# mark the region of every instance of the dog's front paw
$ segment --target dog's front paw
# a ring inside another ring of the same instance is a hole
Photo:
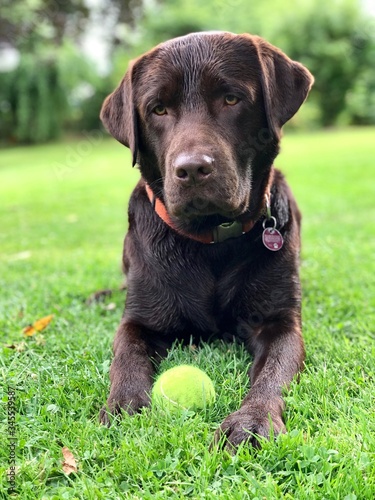
[[[281,415],[273,412],[269,412],[262,408],[254,408],[246,406],[228,416],[217,430],[214,439],[214,443],[223,443],[226,448],[230,451],[234,450],[243,442],[247,442],[255,447],[260,447],[259,437],[263,437],[269,439],[270,435],[276,436],[281,433],[285,432],[285,427]]]
[[[144,395],[137,395],[130,397],[123,394],[116,397],[110,395],[105,406],[102,407],[99,414],[99,419],[100,423],[109,427],[113,418],[121,417],[122,412],[126,412],[130,415],[137,413],[144,407],[150,405],[150,398],[145,391]]]

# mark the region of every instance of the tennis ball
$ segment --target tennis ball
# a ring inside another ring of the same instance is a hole
[[[170,369],[161,374],[157,379],[152,390],[152,399],[156,402],[166,402],[170,404],[170,407],[177,407],[195,410],[204,408],[214,403],[216,398],[215,390],[212,382],[206,373],[194,366],[188,365],[181,365]]]

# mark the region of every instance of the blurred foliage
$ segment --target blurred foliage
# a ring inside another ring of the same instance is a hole
[[[53,59],[36,58],[27,54],[22,57],[19,65],[16,70],[7,76],[5,83],[1,88],[1,93],[6,94],[8,105],[3,111],[4,123],[8,131],[12,130],[18,141],[23,143],[38,142],[56,138],[60,133],[63,115],[63,111],[66,107],[65,93],[56,63]]]
[[[351,123],[355,125],[369,125],[375,123],[375,63],[373,62],[371,66],[367,67],[356,79],[355,84],[348,94],[347,99],[347,112],[350,118]],[[372,62],[375,61],[375,47],[373,48]]]
[[[57,138],[63,130],[80,130],[98,128],[100,124],[99,119],[99,112],[102,101],[112,88],[112,81],[100,76],[94,67],[94,63],[85,58],[79,48],[82,39],[90,20],[90,10],[85,0],[3,0],[0,21],[0,43],[17,49],[21,55],[18,66],[12,71],[0,73],[0,140],[10,142],[35,143]],[[131,23],[132,17],[129,5],[130,1],[116,0],[103,0],[101,7],[102,15],[110,8],[115,20]],[[119,41],[112,35],[113,46]]]
[[[78,122],[82,117],[81,107],[83,102],[97,93],[96,89],[103,81],[96,73],[91,64],[80,55],[74,46],[67,43],[60,47],[47,49],[40,48],[36,53],[23,52],[19,64],[15,70],[8,73],[0,73],[0,98],[2,117],[0,124],[0,136],[12,142],[29,143],[37,143],[58,138],[65,128],[76,128]],[[99,125],[97,118],[94,129]]]
[[[221,30],[259,34],[281,48],[291,57],[304,63],[315,76],[315,85],[307,103],[292,121],[292,126],[300,128],[346,124],[375,124],[375,20],[363,10],[361,0],[289,0],[287,7],[284,0],[265,0],[259,3],[246,0],[119,0],[101,0],[96,3],[96,22],[107,27],[104,42],[108,45],[112,63],[110,73],[104,76],[99,74],[94,62],[86,60],[80,48],[83,36],[92,22],[93,9],[86,0],[3,0],[0,23],[0,43],[5,41],[21,53],[19,66],[11,72],[0,72],[0,110],[2,114],[0,137],[20,142],[38,142],[55,138],[62,129],[81,131],[99,127],[99,110],[106,95],[115,87],[125,71],[129,61],[158,43],[170,38],[201,30]]]
[[[58,46],[62,44],[65,36],[69,31],[69,37],[75,39],[84,29],[89,15],[89,11],[84,0],[2,0],[0,24],[0,40],[9,42],[22,52],[30,52],[37,51],[41,42],[49,42]]]
[[[333,0],[329,3],[324,0],[296,0],[295,8],[290,10],[281,20],[275,31],[275,36],[280,46],[284,49],[289,56],[304,63],[315,76],[315,84],[313,89],[312,98],[317,102],[320,112],[320,123],[324,126],[329,126],[336,123],[341,113],[345,112],[349,92],[356,93],[361,90],[357,86],[357,81],[369,67],[374,67],[375,62],[373,48],[374,48],[373,25],[358,8],[358,2],[351,0]],[[362,85],[366,84],[364,80]]]

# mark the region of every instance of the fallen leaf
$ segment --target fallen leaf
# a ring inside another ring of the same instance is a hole
[[[23,341],[21,342],[9,345],[6,345],[5,347],[10,349],[14,349],[18,352],[20,352],[24,351],[26,347],[26,343]]]
[[[23,341],[15,344],[15,348],[17,352],[23,352],[26,348],[26,342]]]
[[[116,307],[116,303],[112,302],[110,303],[104,307],[105,310],[110,311],[115,309]]]
[[[64,462],[62,464],[63,471],[68,475],[72,473],[73,472],[77,472],[77,468],[76,461],[72,453],[67,447],[63,447],[62,449],[62,453],[64,458]]]
[[[28,336],[32,336],[32,335],[37,332],[36,331],[34,327],[32,326],[34,325],[29,325],[23,329],[23,333]]]
[[[109,289],[102,289],[104,290],[100,290],[93,293],[88,297],[86,301],[86,305],[90,305],[94,303],[102,301],[104,298],[112,296],[113,290]]]
[[[49,324],[52,320],[54,316],[55,315],[48,315],[34,322],[33,324],[29,325],[23,329],[23,333],[27,336],[31,336],[35,334],[36,332],[44,330]]]
[[[44,346],[46,344],[46,340],[43,334],[38,334],[34,336],[36,344],[36,345],[40,346]]]

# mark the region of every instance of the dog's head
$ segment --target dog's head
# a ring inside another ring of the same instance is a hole
[[[151,186],[156,196],[162,198],[171,216],[187,227],[192,225],[204,227],[245,216],[255,216],[261,209],[272,163],[278,152],[278,145],[282,127],[297,111],[306,98],[314,80],[306,68],[290,59],[278,49],[257,36],[239,35],[223,32],[208,32],[192,34],[165,42],[133,61],[117,89],[105,100],[101,113],[101,119],[111,134],[120,142],[131,149],[134,163],[138,163],[144,178]]]

